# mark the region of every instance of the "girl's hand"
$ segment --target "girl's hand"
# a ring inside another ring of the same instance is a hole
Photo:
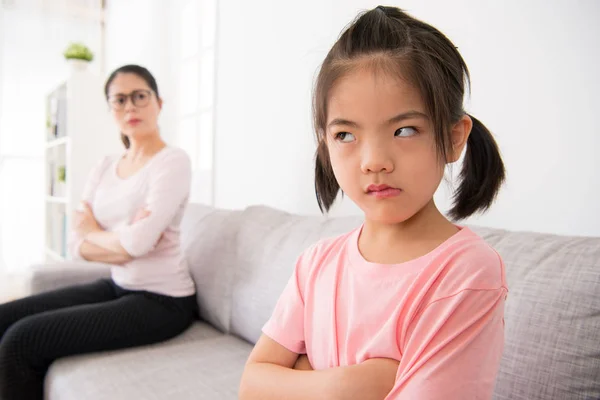
[[[74,228],[76,232],[80,237],[85,238],[89,233],[102,230],[99,225],[95,218],[91,208],[87,202],[82,202],[83,210],[81,211],[76,211],[75,215]]]
[[[296,370],[312,371],[313,369],[308,358],[306,354],[301,354],[296,361],[294,366],[293,369]]]

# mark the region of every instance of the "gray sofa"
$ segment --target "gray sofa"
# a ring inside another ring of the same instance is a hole
[[[360,219],[351,217],[330,219],[292,215],[266,207],[258,206],[239,211],[229,211],[194,205],[189,207],[182,227],[185,251],[198,289],[198,302],[202,319],[177,338],[161,344],[122,351],[93,354],[62,359],[52,365],[45,384],[48,400],[127,400],[131,399],[164,400],[236,399],[238,385],[245,362],[293,268],[296,257],[310,244],[324,237],[341,234],[359,225]],[[565,237],[543,234],[511,232],[493,229],[473,228],[498,250],[505,260],[509,289],[506,311],[506,346],[493,399],[529,400],[546,399],[600,399],[600,238]],[[98,264],[65,263],[35,267],[30,287],[36,292],[87,281],[109,275],[106,266]]]

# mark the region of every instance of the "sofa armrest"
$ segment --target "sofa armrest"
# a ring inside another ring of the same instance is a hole
[[[80,261],[66,261],[52,264],[35,265],[31,267],[30,290],[32,294],[53,290],[73,285],[88,283],[100,279],[110,277],[110,265],[99,263]]]

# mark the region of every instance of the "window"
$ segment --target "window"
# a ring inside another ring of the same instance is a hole
[[[216,0],[187,0],[180,11],[180,36],[177,128],[176,140],[178,145],[188,152],[192,160],[193,172],[192,188],[190,202],[213,204],[213,161],[215,90],[215,67],[216,25],[217,17]]]

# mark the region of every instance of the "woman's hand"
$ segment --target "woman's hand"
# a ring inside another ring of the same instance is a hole
[[[89,233],[98,231],[102,230],[99,225],[95,218],[91,208],[87,202],[82,202],[83,210],[75,212],[74,224],[74,228],[76,232],[81,238],[85,238]]]
[[[151,213],[147,208],[146,210],[145,208],[138,211],[130,223],[130,225],[132,225],[137,222],[146,218],[151,215]],[[159,238],[157,242],[157,243],[161,241],[164,236],[164,232]]]
[[[301,354],[296,361],[294,366],[293,369],[297,370],[310,371],[314,370],[311,365],[309,360],[306,354]]]
[[[150,211],[144,208],[144,209],[139,210],[135,215],[130,224],[133,224],[149,216],[151,213]]]

